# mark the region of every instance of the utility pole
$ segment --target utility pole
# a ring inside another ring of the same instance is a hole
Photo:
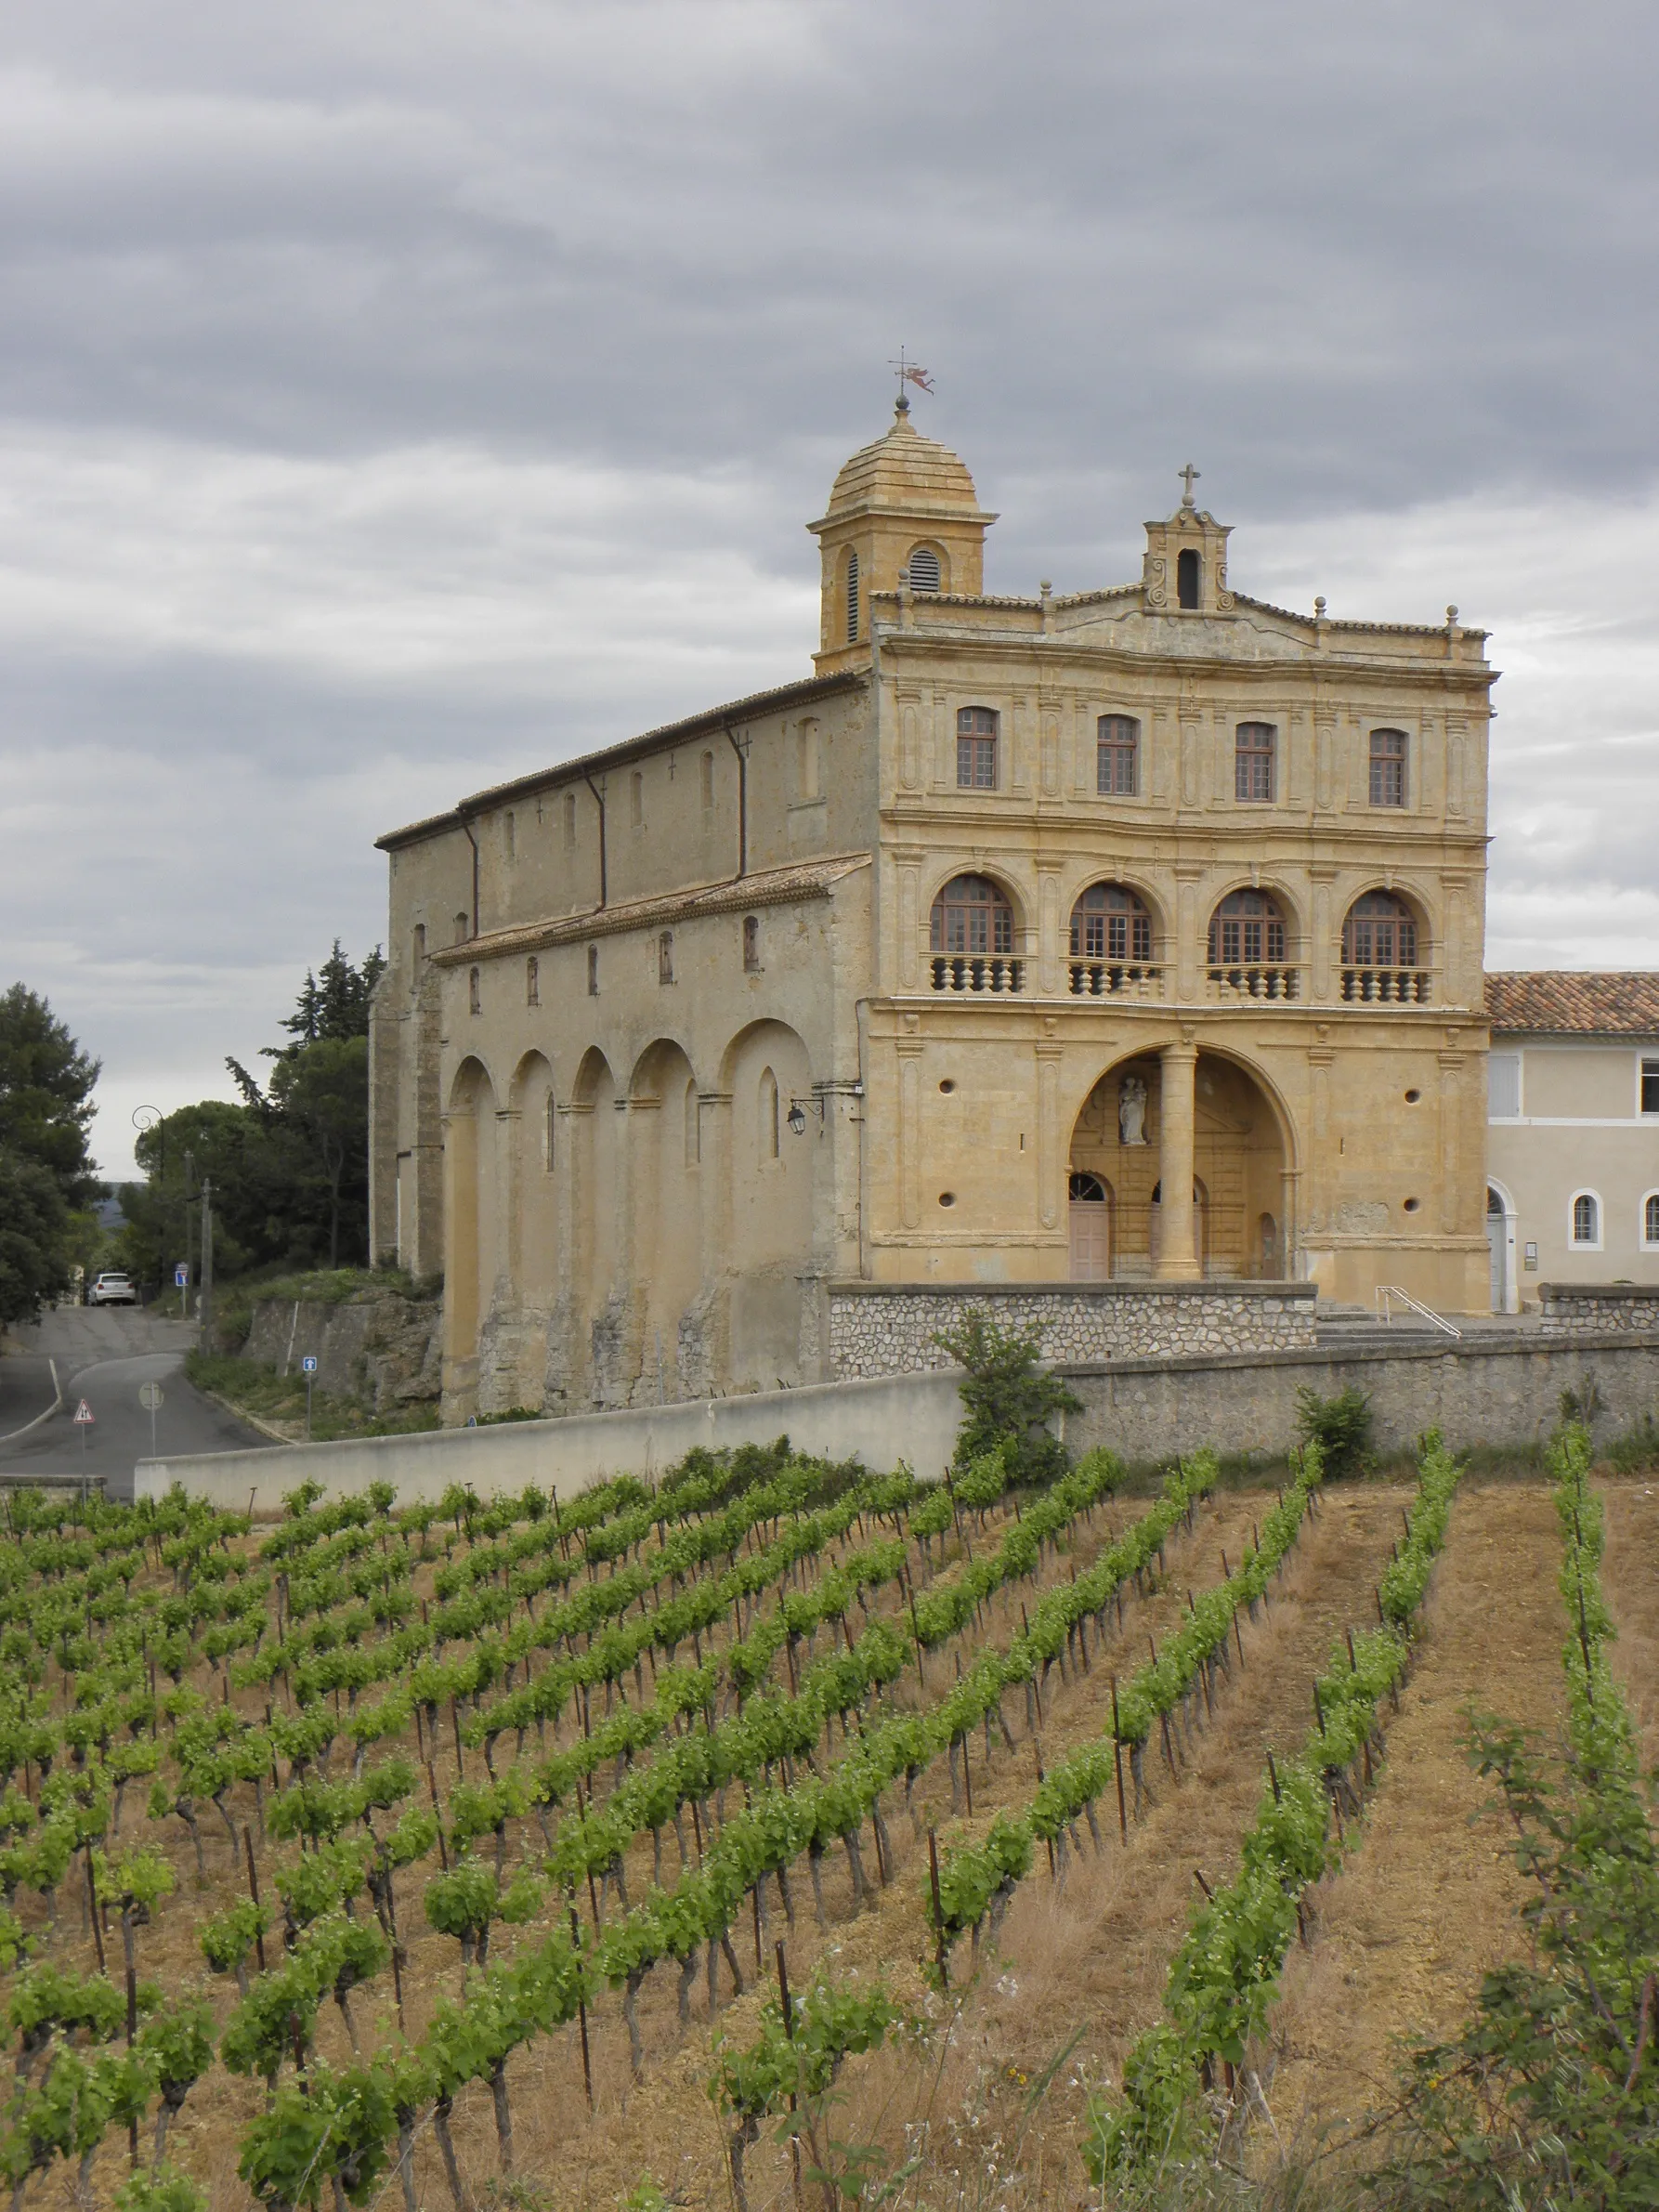
[[[213,1287],[212,1189],[210,1178],[203,1177],[202,1187],[202,1245],[199,1346],[205,1351],[210,1349]]]

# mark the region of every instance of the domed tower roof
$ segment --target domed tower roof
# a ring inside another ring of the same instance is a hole
[[[899,399],[893,423],[883,436],[854,453],[837,473],[823,523],[875,509],[986,522],[993,518],[980,512],[974,482],[962,460],[947,447],[921,434],[911,423],[907,400]]]

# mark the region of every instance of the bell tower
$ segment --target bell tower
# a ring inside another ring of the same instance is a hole
[[[820,648],[814,660],[820,674],[857,664],[869,655],[872,595],[895,592],[904,581],[917,593],[977,596],[983,591],[983,546],[986,529],[998,517],[981,508],[971,475],[954,452],[919,433],[911,424],[908,401],[901,394],[888,432],[849,458],[837,476],[824,517],[807,526],[819,541],[822,568]]]
[[[1232,526],[1220,526],[1209,513],[1196,508],[1193,487],[1201,473],[1189,462],[1179,473],[1185,487],[1179,509],[1167,520],[1147,522],[1143,579],[1146,609],[1153,614],[1225,614],[1233,611],[1234,601],[1226,581],[1226,545]]]

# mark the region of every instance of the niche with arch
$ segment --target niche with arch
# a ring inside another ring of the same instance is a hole
[[[522,1309],[545,1315],[554,1304],[558,1282],[556,1192],[554,1180],[555,1113],[553,1067],[543,1053],[532,1051],[520,1061],[511,1090],[512,1162],[510,1227],[515,1245],[512,1270]]]
[[[817,1116],[809,1113],[803,1134],[793,1133],[787,1121],[790,1100],[812,1097],[810,1061],[801,1037],[785,1024],[764,1020],[743,1032],[728,1050],[720,1087],[732,1100],[725,1265],[731,1280],[729,1357],[733,1381],[767,1388],[799,1380],[803,1276],[812,1265],[814,1173],[819,1152]]]
[[[451,1086],[444,1145],[446,1236],[444,1322],[446,1361],[464,1367],[477,1359],[482,1325],[491,1301],[502,1261],[497,1150],[498,1130],[496,1095],[489,1073],[479,1059],[470,1056],[462,1063]],[[451,1388],[469,1378],[449,1377]]]
[[[678,1395],[679,1323],[703,1279],[702,1217],[696,1156],[696,1080],[686,1053],[677,1042],[660,1039],[647,1048],[633,1070],[628,1120],[634,1298],[640,1321],[639,1372],[647,1400]]]

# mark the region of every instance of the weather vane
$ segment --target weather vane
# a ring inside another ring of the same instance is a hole
[[[898,410],[902,412],[908,412],[908,402],[905,388],[907,383],[913,384],[921,390],[931,394],[934,387],[929,373],[924,369],[908,360],[903,346],[897,361],[890,360],[889,365],[895,369],[898,383]]]

